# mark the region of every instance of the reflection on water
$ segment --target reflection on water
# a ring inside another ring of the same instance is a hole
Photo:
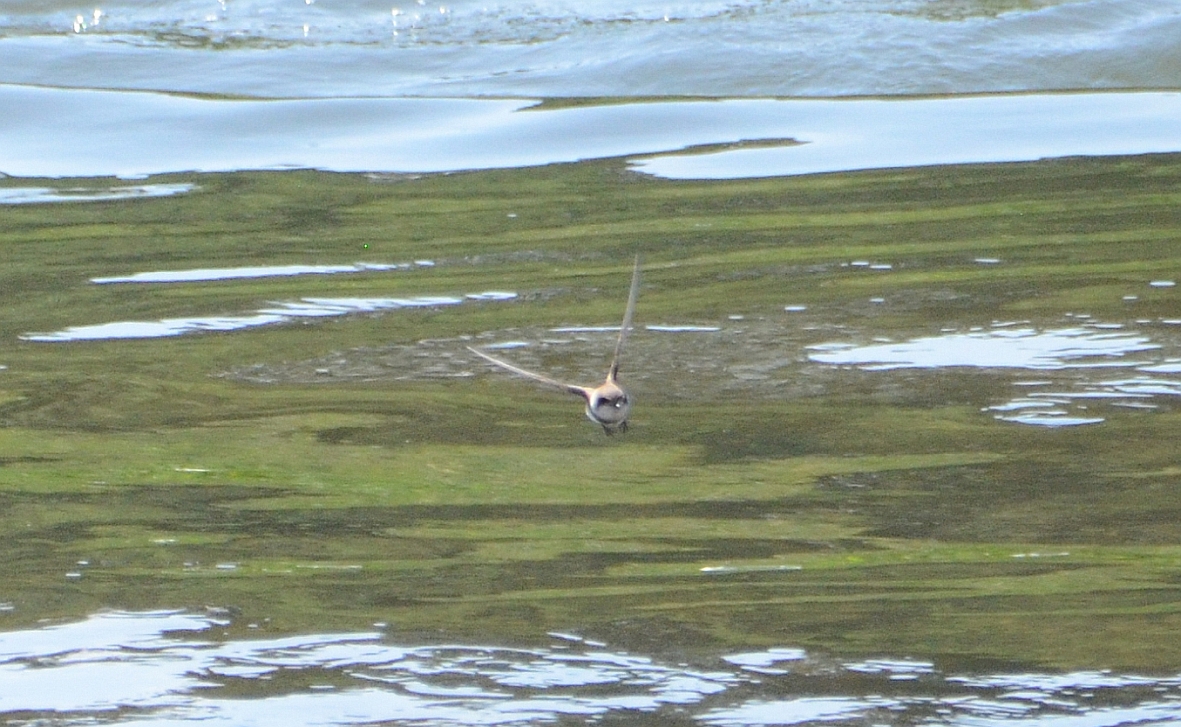
[[[12,2],[0,20],[0,80],[60,86],[142,88],[210,93],[318,96],[375,94],[476,96],[535,95],[808,95],[927,94],[948,92],[1111,87],[1167,87],[1174,86],[1180,19],[1171,0],[927,0],[860,0],[845,2],[760,2],[756,0],[591,0],[503,1],[349,0],[286,2],[282,0],[159,0],[108,3]]]
[[[854,366],[871,372],[910,368],[933,369],[955,368],[1002,369],[1010,368],[1049,371],[1073,370],[1080,377],[1059,388],[1054,380],[1015,382],[1024,392],[1007,402],[984,408],[999,420],[1048,427],[1060,427],[1102,423],[1106,419],[1090,410],[1096,404],[1132,409],[1154,409],[1153,397],[1181,395],[1181,382],[1159,376],[1090,381],[1084,377],[1089,369],[1132,368],[1145,373],[1167,374],[1181,371],[1171,360],[1163,362],[1129,356],[1163,348],[1144,334],[1121,331],[1122,325],[1092,322],[1072,328],[1043,330],[1016,324],[996,324],[991,328],[914,339],[898,343],[888,342],[864,346],[841,343],[811,345],[809,359],[820,363]]]
[[[720,331],[721,327],[715,326],[687,325],[676,325],[655,324],[644,326],[645,330],[663,332],[694,332],[707,333]]]
[[[502,301],[516,298],[516,293],[500,291],[488,291],[459,297],[447,296],[426,296],[406,298],[305,298],[295,302],[278,303],[273,307],[262,309],[251,315],[174,318],[155,321],[124,321],[92,325],[70,327],[53,333],[30,333],[20,336],[23,340],[41,342],[58,342],[169,337],[198,332],[231,331],[288,322],[302,318],[326,317],[403,308],[448,306],[461,304],[466,301]]]
[[[101,614],[79,623],[0,635],[0,673],[8,686],[0,696],[0,713],[119,711],[94,717],[106,723],[135,717],[137,725],[196,721],[208,724],[360,724],[383,720],[455,724],[517,724],[568,716],[596,716],[616,711],[655,710],[664,705],[694,704],[739,682],[738,674],[664,665],[646,657],[612,652],[560,634],[549,648],[523,649],[460,645],[407,647],[387,643],[380,633],[329,634],[237,641],[217,640],[213,632],[227,623],[208,616],[171,612]]]
[[[1124,355],[1160,348],[1147,337],[1139,334],[1105,332],[1088,327],[1041,331],[1029,327],[1015,328],[995,326],[991,328],[915,339],[899,343],[886,343],[857,347],[846,344],[828,344],[811,347],[810,360],[839,365],[855,365],[867,370],[887,370],[901,368],[942,368],[946,367],[1013,368],[1056,370],[1086,367],[1136,366],[1140,362],[1124,359]]]
[[[398,645],[381,631],[276,637],[232,640],[221,633],[231,623],[217,615],[159,611],[101,613],[79,622],[0,634],[0,716],[35,720],[41,717],[98,724],[166,725],[193,722],[230,725],[465,724],[503,725],[612,719],[640,724],[664,716],[702,725],[781,725],[854,720],[900,725],[931,722],[1018,727],[1034,720],[1054,720],[1096,727],[1181,720],[1181,678],[1095,671],[1068,673],[949,673],[929,661],[887,658],[841,660],[786,647],[700,658],[696,666],[627,652],[571,634],[554,632],[548,645],[526,649],[486,645]]]
[[[127,185],[103,187],[79,187],[59,188],[37,187],[0,187],[0,204],[26,204],[109,201],[140,198],[164,197],[187,193],[196,189],[197,185],[189,183],[162,184]]]
[[[1068,412],[1067,407],[1085,411],[1093,404],[1101,403],[1127,409],[1156,409],[1159,405],[1153,401],[1156,397],[1181,397],[1181,381],[1157,377],[1137,376],[1131,378],[1079,383],[1073,390],[1038,391],[1016,398],[1004,404],[989,407],[988,411],[997,412],[996,418],[1006,421],[1047,426],[1068,426],[1103,422],[1103,417],[1072,415]],[[1165,371],[1176,374],[1175,368],[1167,364],[1159,366],[1139,366],[1140,371]],[[1052,382],[1037,382],[1032,386],[1042,386]]]
[[[942,98],[934,99],[783,102],[776,111],[757,109],[779,115],[779,134],[802,142],[790,147],[741,147],[704,154],[669,154],[634,160],[632,167],[638,171],[669,179],[736,179],[895,167],[1036,160],[1077,155],[1095,156],[1130,153],[1133,145],[1168,147],[1180,141],[1181,94],[1138,97],[1131,94],[1083,94]],[[1082,122],[1080,114],[1098,113],[1102,120]],[[1138,128],[1146,134],[1133,143]]]
[[[433,266],[433,261],[421,260],[414,263],[401,263],[387,264],[358,262],[350,265],[299,265],[253,266],[242,267],[140,272],[133,275],[92,278],[91,282],[98,284],[129,283],[159,283],[192,282],[273,277],[280,277],[319,274],[332,274],[399,270],[412,268],[416,266],[427,267]]]
[[[1049,427],[1062,427],[1101,423],[1105,421],[1104,417],[1082,416],[1075,411],[1074,415],[1066,408],[1070,403],[1069,398],[1065,399],[1051,394],[1047,399],[1017,398],[1007,403],[988,407],[987,411],[997,412],[995,419],[1016,423]]]
[[[673,179],[711,179],[777,176],[892,167],[1031,160],[1064,156],[1136,154],[1181,151],[1181,93],[1058,94],[885,100],[755,99],[647,102],[551,107],[526,99],[341,98],[337,99],[236,100],[8,86],[0,85],[0,149],[13,150],[0,160],[3,173],[19,176],[132,176],[175,172],[307,168],[345,172],[431,172],[520,167],[605,158],[632,157],[635,171]],[[787,138],[799,140],[798,145],[767,147],[741,142]],[[684,148],[721,146],[714,153],[684,154]],[[180,129],[186,143],[174,143]]]

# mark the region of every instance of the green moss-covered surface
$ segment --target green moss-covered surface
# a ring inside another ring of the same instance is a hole
[[[1170,320],[1181,313],[1175,288],[1148,285],[1181,275],[1181,157],[1148,156],[720,182],[670,182],[631,174],[619,161],[411,178],[295,172],[164,177],[151,182],[194,182],[198,190],[172,198],[5,207],[0,220],[0,442],[0,629],[107,608],[228,607],[275,631],[362,628],[376,620],[417,636],[529,641],[557,628],[626,643],[704,651],[795,644],[838,652],[1015,659],[1060,667],[1174,668],[1181,660],[1181,476],[1174,436],[1181,419],[1167,395],[1151,397],[1151,410],[1089,406],[1103,423],[1049,429],[997,420],[993,411],[1029,379],[1046,378],[1061,390],[1100,376],[1091,370],[861,369],[811,361],[809,345],[913,339],[1013,322],[1044,331],[1099,320],[1150,340],[1144,359],[1157,365],[1181,354]],[[554,334],[553,327],[618,325],[636,251],[645,263],[637,323],[706,327],[698,332],[635,331],[622,373],[638,397],[631,432],[610,439],[583,417],[577,400],[486,369],[463,346],[514,339],[535,344],[502,355],[566,378],[591,381],[605,372],[613,333]],[[300,298],[462,296],[508,290],[518,298],[307,319],[245,330],[149,339],[46,343],[21,337],[102,323],[250,313]],[[432,260],[436,264],[394,271],[164,284],[92,284],[89,279],[158,269]]]

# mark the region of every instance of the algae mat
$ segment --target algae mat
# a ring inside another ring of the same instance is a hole
[[[0,220],[0,524],[0,629],[112,609],[229,609],[241,623],[278,633],[367,627],[377,621],[416,638],[531,643],[556,630],[641,648],[707,653],[790,644],[840,653],[1017,660],[1059,667],[1175,668],[1179,660],[1181,545],[1176,446],[1181,370],[1177,276],[1181,274],[1181,158],[1165,155],[715,182],[669,182],[632,174],[617,160],[523,170],[422,176],[338,175],[305,171],[159,177],[136,185],[168,194],[121,194],[119,180],[0,180],[10,199],[37,194],[116,198],[5,205]],[[631,432],[610,438],[582,417],[579,402],[489,369],[465,350],[472,344],[561,378],[594,381],[606,371],[635,253],[643,255],[644,285],[622,375],[637,397]]]

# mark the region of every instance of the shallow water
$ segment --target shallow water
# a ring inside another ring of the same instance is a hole
[[[753,0],[588,2],[561,0],[521,3],[479,1],[347,0],[286,3],[275,0],[175,0],[149,4],[112,0],[85,5],[14,0],[0,17],[0,82],[62,87],[94,87],[279,97],[402,96],[621,96],[625,95],[800,96],[956,93],[1102,88],[1176,88],[1181,59],[1181,20],[1171,0],[871,0],[757,2]]]
[[[40,187],[0,187],[0,204],[38,204],[58,202],[98,202],[140,198],[168,196],[190,192],[197,187],[192,184],[150,184],[146,185],[121,185],[101,187],[70,187],[62,188]]]
[[[130,275],[92,278],[91,282],[100,284],[121,283],[163,283],[192,282],[306,275],[372,272],[381,272],[410,269],[414,267],[432,267],[434,262],[427,260],[421,260],[414,263],[358,263],[350,265],[300,265],[248,267],[139,272]]]
[[[38,342],[62,342],[98,340],[155,338],[176,336],[199,332],[234,331],[291,322],[303,319],[342,316],[351,314],[408,308],[432,308],[457,305],[470,301],[498,301],[511,300],[516,297],[515,293],[504,291],[487,291],[461,296],[422,296],[407,298],[304,298],[298,301],[276,303],[253,314],[200,316],[181,318],[171,318],[155,321],[121,321],[88,325],[71,326],[62,330],[48,333],[26,333],[19,336],[22,340]]]
[[[88,5],[14,0],[0,6],[0,175],[0,206],[0,719],[17,724],[915,724],[1108,726],[1181,722],[1177,429],[1181,424],[1177,158],[1117,156],[1181,151],[1181,14],[1173,0],[927,0],[455,3],[390,0],[110,0]],[[644,255],[644,288],[620,376],[637,399],[630,433],[609,438],[582,417],[581,404],[481,364],[466,346],[490,347],[524,366],[576,381],[600,381],[614,348],[632,257]]]
[[[635,170],[673,178],[733,178],[883,167],[1037,159],[1069,155],[1180,151],[1176,94],[1145,94],[1144,89],[1175,91],[1181,63],[1181,18],[1171,0],[913,0],[668,3],[663,2],[494,4],[354,0],[290,3],[273,0],[175,0],[147,5],[117,1],[84,7],[63,3],[12,2],[0,16],[0,173],[24,177],[140,176],[170,172],[302,168],[399,173],[514,167],[620,156],[633,157]],[[0,203],[154,194],[124,185],[117,191],[15,189],[0,193]],[[598,106],[586,100],[633,98],[637,103]],[[964,97],[964,94],[1017,93],[1008,97]],[[729,100],[724,103],[692,103],[698,97]]]
[[[494,644],[406,644],[385,629],[364,633],[326,633],[268,637],[265,624],[248,624],[257,635],[226,638],[221,632],[233,623],[226,616],[160,611],[99,613],[81,621],[0,633],[0,671],[7,687],[0,695],[0,714],[17,720],[41,713],[62,724],[84,719],[87,724],[244,724],[259,721],[294,725],[353,724],[457,724],[504,725],[611,720],[623,724],[780,725],[871,720],[877,725],[918,723],[1016,725],[1045,722],[1107,726],[1135,723],[1166,723],[1181,719],[1181,676],[1110,672],[1050,673],[1017,669],[1000,671],[884,657],[851,661],[789,647],[718,655],[691,665],[656,654],[636,654],[572,634],[553,632],[547,644],[521,648]]]
[[[1178,100],[1174,84],[1177,11],[1161,3],[778,3],[695,6],[456,8],[412,20],[375,5],[318,1],[290,7],[250,2],[86,8],[33,4],[3,17],[0,172],[45,176],[177,174],[143,180],[8,179],[0,232],[7,258],[0,277],[0,714],[33,723],[483,723],[798,724],[815,722],[1110,725],[1178,721],[1178,544],[1174,432],[1181,414],[1176,157],[1078,158],[1178,150]],[[635,251],[645,262],[638,320],[620,374],[637,401],[630,433],[609,438],[582,417],[581,403],[482,365],[466,346],[498,348],[519,365],[576,381],[599,381],[610,362]],[[569,94],[716,89],[725,97],[809,90],[780,65],[807,51],[801,74],[822,77],[826,59],[851,65],[821,90],[1123,89],[1117,92],[908,99],[533,102]],[[745,55],[700,46],[733,29]],[[697,42],[642,43],[669,28]],[[1048,157],[1052,162],[933,166]],[[199,169],[283,171],[197,175]],[[329,175],[290,168],[379,172]]]
[[[963,333],[950,332],[943,336],[916,339],[899,343],[880,343],[859,347],[846,344],[823,344],[811,347],[816,353],[809,354],[812,360],[837,365],[857,365],[867,370],[889,370],[899,368],[942,368],[946,367],[1013,368],[1040,370],[1057,370],[1087,367],[1134,367],[1146,365],[1145,360],[1125,359],[1125,355],[1160,349],[1145,336],[1086,327],[1041,331],[1011,323]]]
[[[689,100],[550,107],[531,100],[365,98],[257,100],[195,98],[161,94],[0,86],[0,111],[8,121],[0,131],[0,173],[24,177],[142,176],[180,172],[308,168],[340,172],[413,173],[521,167],[625,156],[635,171],[673,179],[716,179],[778,176],[878,168],[1033,160],[1067,156],[1139,154],[1181,151],[1181,94],[1133,92],[900,99]]]
[[[646,324],[640,329],[648,334],[632,344],[628,357],[630,378],[641,395],[654,386],[661,396],[690,399],[701,395],[735,401],[753,395],[769,399],[801,395],[792,382],[809,378],[816,394],[850,382],[849,369],[865,372],[860,380],[890,385],[892,371],[919,369],[929,380],[958,381],[990,392],[980,398],[980,415],[1007,422],[1054,427],[1103,423],[1106,414],[1118,410],[1147,413],[1171,405],[1181,393],[1181,345],[1167,322],[1151,322],[1149,332],[1094,322],[1075,327],[1038,329],[1016,322],[896,342],[878,341],[865,345],[829,340],[830,329],[813,324],[811,332],[798,330],[789,318],[739,318],[713,324]],[[604,353],[612,349],[618,326],[568,326],[545,330],[515,330],[454,339],[430,339],[407,346],[372,347],[343,356],[239,369],[230,375],[253,381],[315,381],[327,376],[338,380],[423,379],[473,376],[483,368],[465,350],[475,340],[483,348],[509,350],[508,358],[534,371],[550,358],[584,360],[592,363],[562,370],[566,379],[594,379]],[[1010,398],[997,398],[996,384],[1008,381]],[[792,350],[801,344],[806,354],[799,356]],[[1127,375],[1113,378],[1113,368]],[[1070,316],[1063,323],[1078,323]]]

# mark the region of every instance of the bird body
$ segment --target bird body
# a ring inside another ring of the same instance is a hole
[[[586,404],[585,412],[589,419],[601,425],[606,434],[611,435],[617,432],[626,432],[628,428],[628,418],[631,408],[631,397],[619,384],[617,380],[623,346],[632,326],[632,320],[638,296],[640,276],[640,258],[636,256],[628,301],[612,361],[604,382],[598,386],[590,387],[562,382],[540,374],[526,370],[471,347],[468,349],[492,364],[516,374],[582,397]]]

